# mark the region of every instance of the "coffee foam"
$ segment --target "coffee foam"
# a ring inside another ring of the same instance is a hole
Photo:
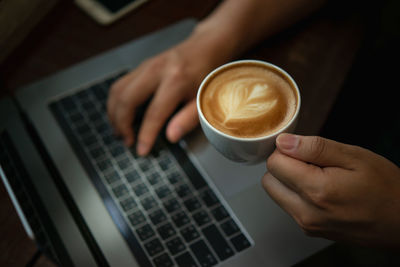
[[[243,64],[232,66],[217,73],[205,84],[201,96],[201,109],[207,121],[219,130],[229,135],[245,138],[253,138],[268,135],[278,130],[287,124],[294,114],[296,109],[297,101],[297,97],[290,82],[278,72],[272,69],[256,63],[243,63]]]

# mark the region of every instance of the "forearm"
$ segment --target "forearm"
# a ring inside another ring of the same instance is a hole
[[[190,39],[195,42],[202,45],[204,49],[219,60],[228,60],[237,56],[249,48],[256,43],[302,19],[320,7],[326,0],[292,0],[288,1],[268,0],[226,0],[206,18],[198,24]]]

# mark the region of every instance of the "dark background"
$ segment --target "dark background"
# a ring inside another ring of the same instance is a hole
[[[400,103],[399,68],[400,30],[400,1],[391,0],[387,1],[376,1],[363,6],[352,7],[353,12],[359,12],[363,15],[365,26],[365,34],[360,48],[356,56],[355,61],[332,110],[322,130],[321,135],[339,141],[362,146],[384,156],[399,165],[400,161]]]
[[[354,63],[349,73],[324,126],[321,131],[322,136],[342,142],[361,146],[369,149],[389,159],[399,166],[400,160],[400,88],[399,84],[400,70],[399,64],[400,56],[400,1],[393,0],[370,3],[356,4],[350,8],[351,12],[357,12],[362,14],[365,27],[365,33]],[[367,248],[340,243],[336,243],[313,257],[297,265],[298,267],[313,266],[352,266],[363,267],[400,266],[399,251],[388,251],[383,249]]]

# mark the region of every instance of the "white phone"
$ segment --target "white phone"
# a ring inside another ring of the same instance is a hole
[[[149,0],[75,0],[75,3],[82,9],[91,16],[94,20],[103,25],[107,25],[110,24],[128,13],[138,7]]]

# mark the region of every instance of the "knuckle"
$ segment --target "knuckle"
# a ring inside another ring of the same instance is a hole
[[[312,152],[313,150],[313,159],[314,161],[318,161],[321,160],[326,152],[327,147],[326,144],[325,140],[321,137],[317,136],[315,136],[311,139],[310,148]]]
[[[310,201],[316,206],[320,208],[326,207],[328,202],[329,202],[329,194],[324,190],[317,190],[315,191],[310,193],[309,192],[307,196]]]
[[[170,78],[172,82],[179,82],[183,80],[185,76],[184,70],[180,67],[179,66],[175,66],[169,70],[169,78]]]
[[[278,153],[276,149],[268,158],[266,164],[267,168],[269,172],[274,173],[278,163],[279,157],[279,151]]]
[[[139,66],[142,68],[146,70],[159,71],[162,67],[162,61],[157,58],[152,58],[154,59],[149,59],[149,60],[144,62]]]
[[[301,214],[303,215],[297,217],[295,219],[297,223],[305,234],[308,236],[312,236],[312,237],[321,235],[321,224],[319,220],[314,216],[307,214]]]
[[[166,64],[166,59],[165,54],[161,54],[161,55],[146,60],[141,63],[138,68],[142,69],[142,70],[151,72],[152,73],[161,71],[165,66]]]
[[[334,202],[336,197],[336,193],[334,187],[334,186],[329,183],[329,180],[325,180],[322,176],[320,180],[319,178],[319,182],[314,188],[310,189],[306,194],[305,192],[305,197],[315,206],[321,209],[326,209],[328,208],[330,204]]]
[[[272,178],[271,174],[267,173],[265,173],[261,181],[262,183],[263,188],[266,190],[270,187],[270,183]]]
[[[269,171],[273,168],[274,164],[274,163],[276,156],[274,154],[276,153],[272,153],[268,158],[266,164],[267,168]]]
[[[361,159],[360,156],[364,154],[359,152],[362,152],[364,149],[366,152],[366,149],[359,147],[360,146],[346,144],[339,147],[340,151],[345,157],[354,161],[354,160],[358,160],[362,161],[365,159]]]

